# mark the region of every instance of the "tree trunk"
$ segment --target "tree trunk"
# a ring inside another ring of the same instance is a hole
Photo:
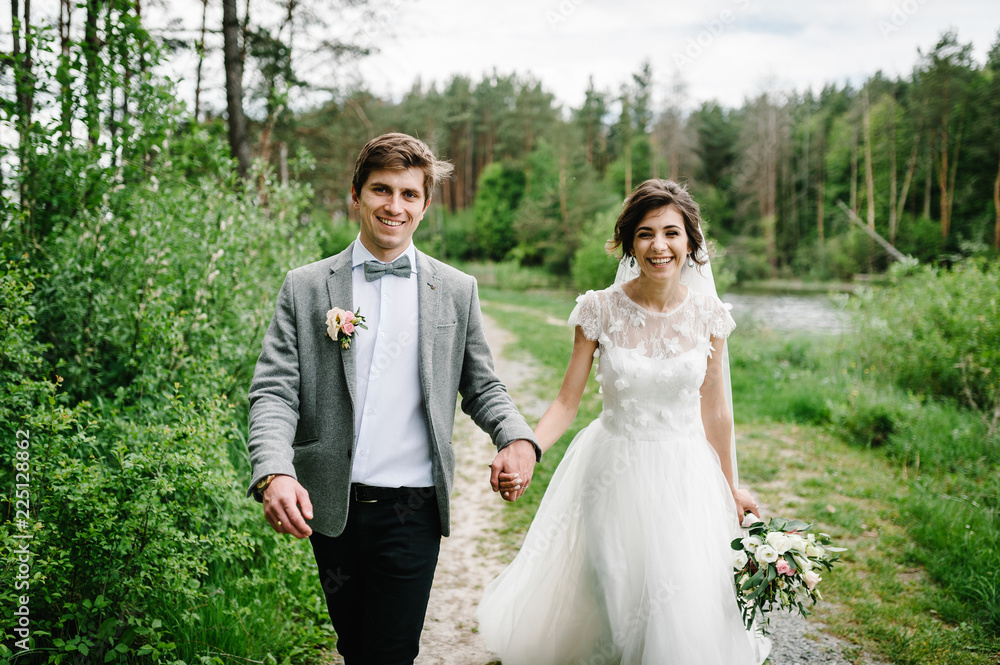
[[[283,187],[287,187],[289,183],[288,160],[288,149],[287,144],[284,140],[279,143],[279,166],[280,182]]]
[[[200,40],[197,44],[198,58],[198,63],[196,69],[196,83],[194,109],[194,120],[197,124],[200,113],[200,100],[202,88],[202,74],[203,64],[205,57],[205,42],[207,22],[207,12],[208,0],[202,0],[203,6]]]
[[[864,136],[866,192],[867,212],[867,221],[869,229],[875,230],[874,178],[873,173],[871,139],[871,129],[869,95],[866,87],[863,96],[863,130]],[[874,259],[875,247],[874,240],[870,238],[869,262],[869,274],[874,274]]]
[[[940,218],[942,239],[947,239],[950,231],[950,222],[949,213],[950,209],[948,180],[949,172],[949,139],[948,116],[947,110],[942,114],[941,126],[939,134],[940,144],[940,149],[938,169],[938,182],[940,193]],[[944,101],[944,108],[947,109],[948,101],[948,90],[945,86]]]
[[[855,125],[852,137],[851,170],[851,178],[849,200],[849,206],[856,214],[858,211],[858,133]]]
[[[224,60],[226,75],[226,82],[228,125],[228,135],[232,156],[238,160],[238,171],[241,178],[246,178],[250,169],[250,152],[245,117],[242,105],[242,74],[243,66],[239,41],[239,23],[236,8],[236,0],[223,0],[223,18]]]
[[[954,138],[954,151],[952,155],[949,177],[949,193],[948,208],[949,230],[950,232],[950,226],[955,194],[955,187],[957,172],[957,167],[959,162],[960,148],[964,133],[965,116],[964,111],[961,115],[957,132]]]
[[[925,186],[922,213],[923,217],[927,219],[931,219],[931,205],[932,183],[932,174],[934,166],[933,153],[927,159],[927,165],[925,173]],[[933,142],[933,135],[930,141]],[[930,147],[927,152],[931,152]]]
[[[70,72],[71,61],[70,44],[71,20],[72,9],[76,4],[71,0],[60,0],[60,17],[59,22],[60,44],[60,62],[57,77],[60,84],[60,138],[63,145],[69,144],[71,137],[73,102],[70,84],[72,79]]]
[[[825,186],[825,180],[822,171],[817,184],[817,220],[818,242],[820,258],[821,262],[825,263],[824,212]]]
[[[100,45],[98,34],[98,17],[100,0],[87,0],[87,11],[84,40],[85,44],[84,48],[86,64],[85,92],[86,98],[86,113],[85,117],[90,148],[97,148],[100,136],[99,103],[101,72],[101,62],[99,57]]]
[[[897,181],[898,177],[897,170],[896,143],[895,118],[895,108],[894,99],[891,94],[889,97],[890,106],[889,117],[889,149],[890,169],[889,196],[890,200],[889,213],[889,239],[890,243],[895,244],[896,238],[896,233],[898,221],[897,216]]]
[[[626,197],[632,192],[632,165],[631,142],[629,139],[626,143],[624,152],[625,170],[625,195]]]
[[[560,157],[559,182],[559,201],[562,225],[568,236],[570,229],[570,222],[568,208],[567,166],[567,158],[565,152]]]
[[[31,0],[24,0],[23,20],[24,41],[25,45],[23,65],[24,79],[24,98],[23,103],[25,126],[30,126],[33,111],[34,91],[35,86],[34,82],[33,71],[32,49],[34,38],[31,33],[32,26],[31,19]]]
[[[911,185],[916,166],[919,147],[919,136],[912,150],[902,188],[898,198],[896,215],[897,221],[902,219],[904,209],[908,194],[908,191]]]
[[[1000,164],[998,164],[998,169],[997,176],[994,183],[994,189],[993,196],[995,211],[995,226],[994,247],[995,251],[1000,252]]]
[[[107,123],[109,139],[109,154],[112,168],[117,167],[119,151],[118,143],[120,124],[117,118],[116,93],[116,77],[112,75],[106,80],[107,108]],[[114,18],[114,11],[117,0],[107,0],[105,15],[105,26],[104,30],[105,40],[108,44],[113,44],[115,40],[124,40],[128,37],[121,32],[115,36],[116,22]],[[114,61],[116,48],[109,46],[108,51],[108,64],[113,72],[117,68]],[[123,65],[120,61],[117,65]]]

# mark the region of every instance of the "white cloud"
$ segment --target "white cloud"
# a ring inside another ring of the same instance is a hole
[[[478,5],[450,0],[425,0],[402,7],[394,39],[382,46],[383,52],[359,64],[370,86],[382,93],[399,95],[417,75],[442,82],[455,72],[477,77],[495,67],[503,72],[533,72],[564,104],[579,105],[591,74],[598,86],[616,92],[647,57],[652,62],[659,90],[666,89],[678,60],[693,102],[713,98],[732,106],[768,86],[819,90],[826,83],[858,82],[881,68],[889,76],[907,76],[917,60],[917,47],[931,48],[945,29],[956,28],[962,42],[974,41],[976,57],[981,61],[1000,27],[1000,6],[993,0],[853,0],[816,2],[745,0],[714,0],[704,3],[656,3],[633,0],[611,4],[600,0],[516,0]],[[880,30],[880,21],[890,24],[892,31]],[[696,52],[698,57],[688,58],[684,51]]]

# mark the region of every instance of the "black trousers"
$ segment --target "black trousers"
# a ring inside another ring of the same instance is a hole
[[[351,499],[346,528],[340,536],[333,538],[314,532],[310,538],[331,620],[338,637],[337,646],[347,665],[411,665],[419,650],[419,642],[440,547],[441,535],[439,512],[436,499],[432,492],[413,490],[409,497],[368,503]]]

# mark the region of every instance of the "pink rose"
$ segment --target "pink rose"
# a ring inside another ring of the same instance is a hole
[[[341,329],[345,334],[350,335],[354,332],[355,328],[354,324],[349,320],[341,325]],[[353,318],[353,316],[350,317]]]
[[[787,576],[792,576],[795,572],[793,568],[789,565],[785,559],[779,559],[776,563],[776,569],[779,574]]]

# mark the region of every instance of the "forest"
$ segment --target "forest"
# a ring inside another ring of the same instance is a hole
[[[246,391],[284,272],[340,250],[358,235],[348,194],[355,157],[366,140],[388,130],[415,134],[455,165],[455,177],[442,185],[415,239],[422,250],[471,271],[576,292],[609,284],[617,263],[603,249],[625,194],[650,176],[685,182],[700,203],[717,257],[720,286],[799,282],[881,284],[857,299],[863,337],[878,339],[893,311],[911,327],[905,350],[874,343],[857,363],[885,371],[862,392],[817,378],[813,397],[802,402],[814,425],[849,430],[861,444],[899,455],[928,488],[973,497],[969,515],[985,545],[931,562],[919,552],[939,549],[955,532],[942,502],[921,504],[941,528],[914,549],[951,604],[953,622],[975,621],[975,644],[995,645],[1000,632],[1000,576],[1000,527],[996,466],[1000,465],[997,286],[1000,239],[1000,32],[981,63],[958,33],[943,30],[935,44],[914,44],[912,73],[894,78],[875,71],[861,84],[830,83],[821,90],[767,90],[734,108],[688,97],[686,81],[643,63],[613,90],[589,86],[580,107],[565,107],[532,73],[495,71],[430,83],[416,80],[400,99],[381,98],[360,82],[334,87],[322,82],[373,52],[372,37],[362,29],[341,40],[326,37],[328,1],[279,0],[277,13],[223,0],[220,22],[202,0],[199,31],[153,24],[141,0],[61,0],[51,3],[11,0],[0,63],[0,480],[1,660],[19,662],[315,662],[329,635],[308,546],[264,530],[257,505],[247,498]],[[943,449],[961,435],[968,445],[941,457],[900,436],[917,437],[908,419],[925,404],[933,407]],[[166,62],[193,56],[195,75],[181,84],[162,74]],[[343,4],[343,14],[363,25],[378,8],[362,0]],[[784,347],[777,362],[811,362],[807,353]],[[656,80],[671,78],[666,102],[654,102]],[[210,90],[224,90],[225,108],[206,102]],[[962,615],[970,602],[986,609]]]

